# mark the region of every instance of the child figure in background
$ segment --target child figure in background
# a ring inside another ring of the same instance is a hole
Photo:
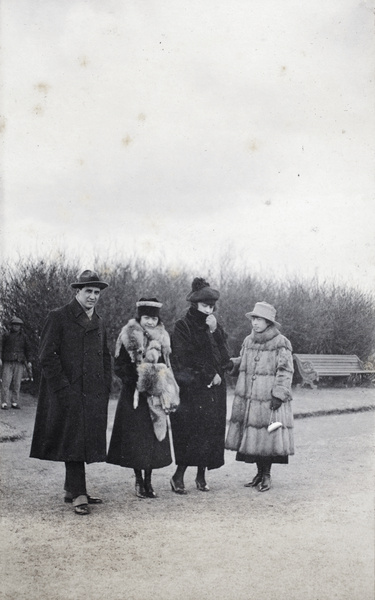
[[[255,487],[262,492],[269,490],[271,483],[270,471],[273,463],[287,464],[289,455],[294,455],[293,418],[291,403],[291,389],[293,373],[292,347],[288,339],[280,333],[276,319],[276,309],[266,302],[257,302],[252,312],[246,313],[246,317],[252,321],[253,332],[243,341],[240,357],[231,359],[234,365],[231,375],[238,375],[230,422],[226,440],[226,448],[237,451],[236,460],[257,464],[257,473],[251,482],[244,487]],[[276,420],[280,426],[269,427]]]

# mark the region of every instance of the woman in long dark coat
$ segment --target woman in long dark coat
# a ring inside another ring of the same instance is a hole
[[[170,482],[172,490],[179,494],[185,494],[184,477],[187,466],[197,466],[196,486],[199,491],[209,491],[205,476],[206,469],[215,469],[224,465],[224,444],[226,420],[226,385],[223,371],[231,366],[226,344],[226,336],[222,327],[217,321],[213,313],[215,306],[220,294],[203,279],[195,278],[192,285],[192,290],[186,298],[192,304],[184,318],[177,321],[172,336],[172,349],[171,360],[174,373],[180,389],[180,405],[177,410],[171,417],[177,468]]]
[[[156,498],[151,481],[152,471],[169,465],[172,461],[169,440],[166,430],[166,416],[161,409],[157,415],[149,402],[150,394],[136,390],[139,383],[140,364],[144,366],[145,356],[152,345],[159,344],[162,352],[160,362],[169,362],[170,338],[158,316],[162,305],[156,298],[141,298],[137,303],[137,317],[129,321],[121,331],[116,345],[115,372],[122,381],[122,389],[117,408],[106,462],[134,469],[135,476],[135,487],[136,495],[141,498]],[[157,421],[164,429],[159,436]]]

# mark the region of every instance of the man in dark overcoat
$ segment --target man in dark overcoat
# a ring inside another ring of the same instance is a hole
[[[99,504],[103,500],[87,495],[86,486],[85,463],[102,462],[106,461],[106,436],[108,403],[111,385],[111,359],[107,344],[107,338],[104,324],[95,307],[102,291],[109,285],[102,281],[95,272],[86,269],[71,286],[76,292],[75,298],[68,304],[49,313],[42,331],[39,354],[42,370],[37,410],[30,456],[39,459],[65,462],[66,471],[65,488],[65,502],[72,502],[76,514],[89,514],[89,504]]]

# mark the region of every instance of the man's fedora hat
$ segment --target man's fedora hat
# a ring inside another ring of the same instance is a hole
[[[99,288],[100,290],[107,288],[109,284],[105,282],[101,281],[97,273],[93,271],[89,270],[84,270],[80,275],[77,281],[70,284],[73,289],[77,288],[90,287],[90,286]]]
[[[266,302],[262,301],[263,302],[257,302],[254,307],[253,311],[246,313],[245,316],[250,319],[253,317],[260,317],[268,320],[278,327],[282,326],[276,320],[276,310],[273,306]]]

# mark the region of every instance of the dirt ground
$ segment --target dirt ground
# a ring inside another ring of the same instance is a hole
[[[160,496],[155,500],[134,497],[134,479],[130,470],[112,465],[96,464],[87,466],[89,492],[102,496],[106,503],[94,507],[90,516],[78,517],[63,501],[63,464],[28,459],[36,401],[25,396],[22,411],[7,412],[8,425],[23,431],[24,439],[0,444],[2,485],[1,490],[2,517],[1,526],[1,599],[6,600],[214,600],[374,600],[374,411],[296,419],[295,424],[296,452],[289,465],[274,465],[273,470],[273,488],[264,494],[242,487],[254,475],[254,466],[236,462],[234,453],[227,451],[225,467],[209,472],[210,493],[202,493],[194,488],[195,470],[189,468],[186,478],[188,495],[181,497],[172,493],[169,486],[173,466],[154,472],[154,487]],[[318,396],[323,405],[332,393],[343,395],[337,390],[303,391],[299,397],[309,402]],[[113,418],[116,401],[111,401],[109,429]],[[361,393],[360,389],[350,392],[351,396]]]

